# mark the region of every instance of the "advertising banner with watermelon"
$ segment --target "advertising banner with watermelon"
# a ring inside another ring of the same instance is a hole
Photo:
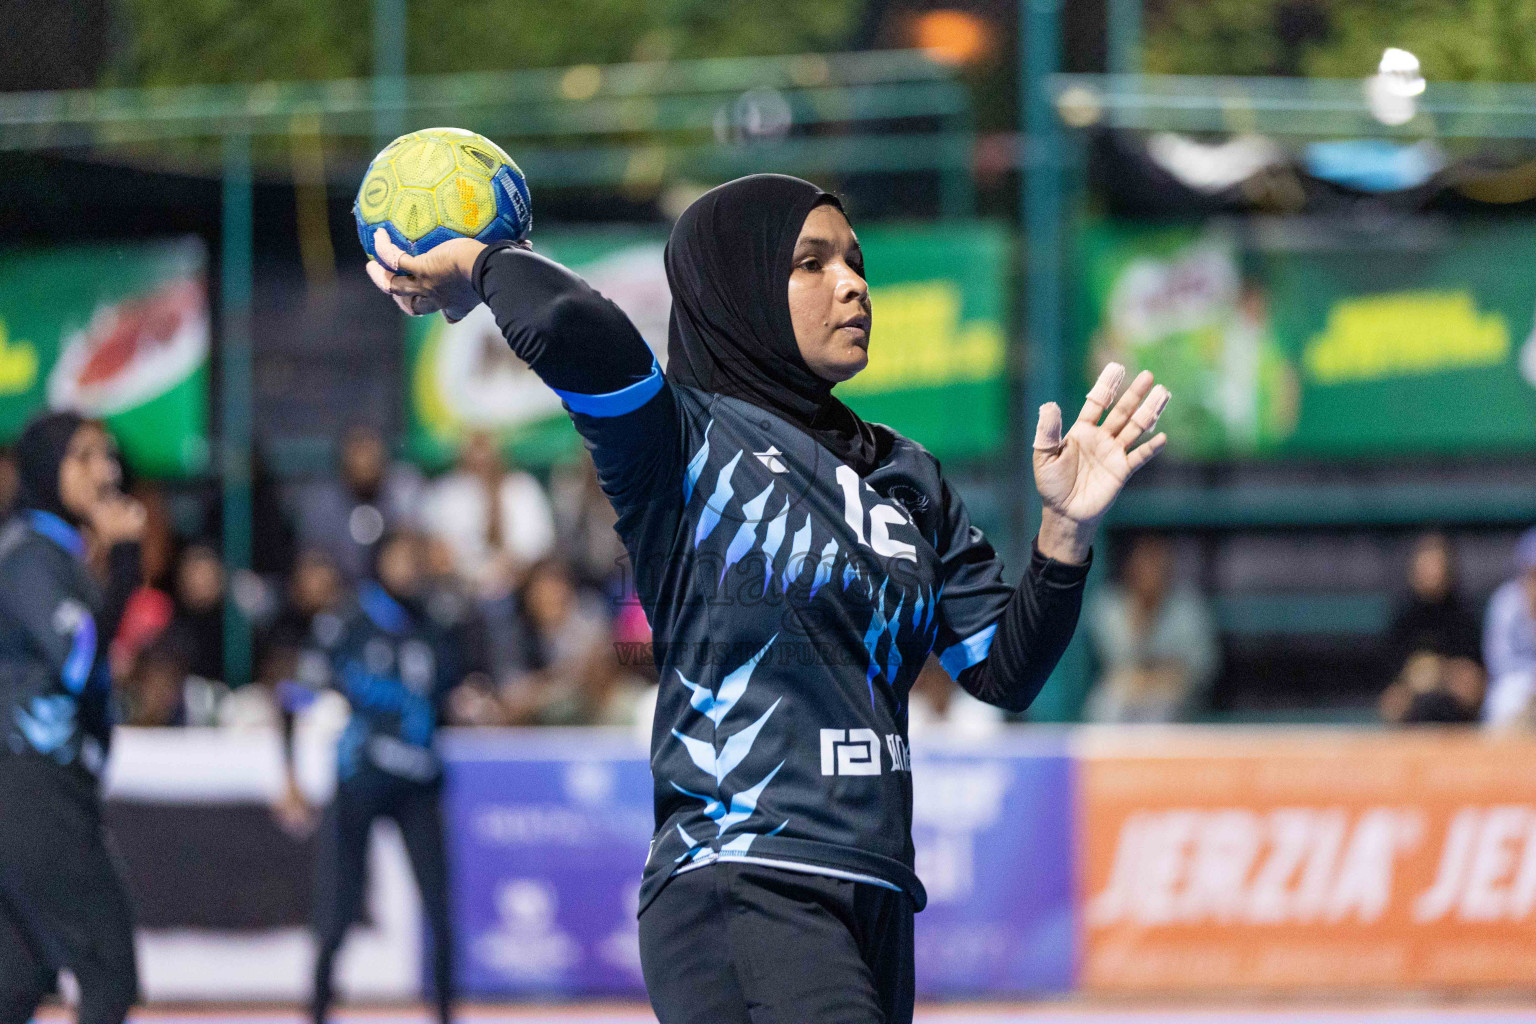
[[[156,477],[186,476],[202,471],[207,463],[210,326],[205,277],[206,259],[200,240],[189,238],[175,241],[0,250],[0,442],[13,442],[33,415],[45,409],[72,408],[105,421],[134,471]]]
[[[873,227],[859,231],[875,306],[870,366],[836,392],[865,418],[888,424],[919,441],[942,458],[981,457],[997,451],[1005,442],[1008,238],[1006,232],[993,224],[942,228]],[[504,439],[520,462],[541,466],[579,451],[579,442],[556,396],[509,351],[488,309],[483,306],[454,326],[437,317],[413,319],[407,328],[410,455],[429,467],[448,463],[468,430],[491,430]],[[665,235],[655,230],[554,232],[536,239],[536,250],[571,267],[625,311],[665,366],[670,299],[662,263]]]

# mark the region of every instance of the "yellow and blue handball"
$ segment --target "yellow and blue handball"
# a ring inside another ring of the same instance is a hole
[[[376,258],[373,235],[381,227],[403,251],[416,256],[451,238],[469,237],[485,242],[525,239],[532,226],[530,194],[522,172],[507,153],[485,137],[462,129],[441,127],[412,132],[393,141],[372,160],[363,179],[353,210],[362,246],[371,258]]]

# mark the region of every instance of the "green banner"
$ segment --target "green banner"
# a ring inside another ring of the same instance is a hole
[[[860,231],[874,310],[870,367],[839,387],[837,392],[864,417],[888,424],[945,458],[981,457],[998,449],[1005,440],[1006,390],[1005,386],[1007,234],[1000,228],[983,223],[938,229],[875,227]],[[456,326],[437,317],[412,320],[407,330],[411,455],[428,467],[447,464],[467,431],[488,428],[503,438],[520,463],[539,466],[574,453],[580,446],[556,396],[510,353],[489,311],[483,306]],[[662,263],[665,235],[641,230],[551,233],[534,240],[537,250],[571,267],[627,313],[664,364],[670,301]]]
[[[209,320],[205,280],[205,255],[199,240],[0,250],[0,439],[13,442],[32,416],[45,408],[70,408],[106,421],[133,470],[153,476],[188,476],[206,469]]]
[[[1529,450],[1536,442],[1536,281],[1525,270],[1527,255],[1536,249],[1536,226],[1516,223],[1409,223],[1390,233],[1362,237],[1336,225],[1298,222],[1167,229],[1098,222],[1080,238],[1078,354],[1084,383],[1110,358],[1154,371],[1174,394],[1161,426],[1169,432],[1171,457],[1199,460],[1251,457],[1343,457],[1425,453],[1474,454]]]

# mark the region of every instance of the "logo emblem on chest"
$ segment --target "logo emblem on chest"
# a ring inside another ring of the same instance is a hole
[[[762,452],[754,452],[755,457],[774,474],[783,474],[788,472],[788,468],[778,457],[783,454],[775,445],[771,445],[768,449]]]

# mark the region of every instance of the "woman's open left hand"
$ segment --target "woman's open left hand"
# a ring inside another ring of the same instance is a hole
[[[435,246],[419,256],[408,255],[391,241],[383,228],[375,230],[374,241],[378,260],[368,262],[367,269],[369,276],[380,289],[393,297],[397,305],[407,314],[418,316],[441,311],[450,322],[456,322],[473,310],[481,301],[470,281],[475,261],[485,244],[466,238],[453,239]]]
[[[1041,407],[1033,454],[1035,482],[1044,506],[1041,539],[1042,554],[1080,562],[1086,556],[1087,542],[1131,475],[1155,456],[1166,444],[1166,435],[1160,432],[1137,447],[1136,442],[1155,425],[1170,397],[1166,388],[1155,383],[1149,370],[1138,375],[1116,403],[1115,399],[1126,374],[1122,365],[1110,362],[1093,386],[1075,422],[1063,437],[1061,408],[1052,402]],[[1059,552],[1046,550],[1048,540],[1059,545]]]

